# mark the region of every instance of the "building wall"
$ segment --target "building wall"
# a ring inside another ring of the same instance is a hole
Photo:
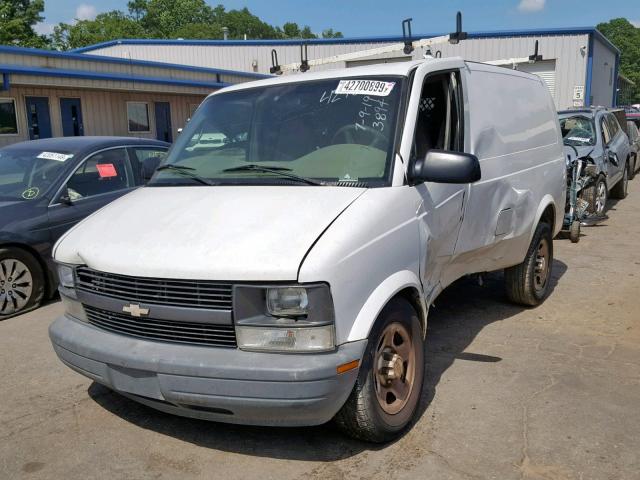
[[[616,74],[615,69],[616,55],[602,44],[599,40],[594,38],[593,47],[592,78],[589,105],[599,105],[609,107],[614,105],[614,87]]]
[[[0,135],[0,147],[29,139],[25,96],[48,97],[53,136],[62,136],[62,126],[60,108],[60,98],[80,98],[83,118],[84,135],[108,135],[156,138],[154,102],[170,102],[171,120],[174,140],[178,133],[177,129],[184,126],[193,109],[205,98],[205,94],[195,95],[179,95],[167,93],[135,92],[124,92],[86,89],[53,88],[32,86],[13,86],[7,91],[0,91],[0,98],[14,98],[16,103],[18,130],[18,135]],[[126,105],[130,101],[149,102],[149,119],[151,131],[147,133],[129,133]]]
[[[560,34],[543,36],[519,36],[488,38],[471,38],[457,45],[441,44],[432,49],[433,54],[440,49],[443,57],[458,56],[470,61],[485,61],[529,56],[533,53],[535,40],[539,40],[539,52],[547,60],[556,60],[555,99],[558,108],[565,108],[573,105],[573,86],[585,86],[589,34]],[[93,55],[103,55],[214,68],[231,69],[251,72],[268,73],[271,65],[271,50],[275,48],[280,65],[300,62],[300,45],[270,45],[252,44],[244,47],[235,42],[229,45],[183,45],[167,44],[163,45],[135,44],[118,44],[89,51]],[[309,60],[376,48],[392,44],[391,42],[363,43],[313,44],[308,46],[308,56]],[[403,53],[386,54],[348,63],[351,67],[358,63],[374,63],[376,58],[387,58],[391,61],[402,61]],[[312,67],[313,71],[346,67],[346,61],[332,64]],[[425,48],[419,48],[412,53],[413,59],[423,58]]]

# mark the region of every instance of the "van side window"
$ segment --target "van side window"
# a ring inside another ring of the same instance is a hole
[[[611,134],[608,128],[606,120],[606,117],[602,117],[601,122],[600,121],[604,144],[607,145],[610,143],[611,138]]]
[[[463,137],[462,91],[459,72],[449,72],[444,74],[430,75],[425,79],[422,90],[418,110],[418,116],[416,124],[413,153],[416,158],[423,158],[430,149],[438,149],[454,151],[463,151]]]

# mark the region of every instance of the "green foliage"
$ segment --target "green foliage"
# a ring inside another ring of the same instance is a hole
[[[59,50],[65,50],[84,46],[119,38],[142,38],[147,37],[145,30],[139,23],[132,18],[119,11],[113,11],[97,15],[94,20],[82,20],[72,25],[64,23],[61,23],[54,27],[54,32],[52,36],[52,46]]]
[[[0,0],[0,44],[42,48],[48,45],[48,39],[42,35],[38,35],[33,28],[37,23],[43,20],[41,14],[44,9],[44,0]]]
[[[631,24],[626,18],[617,18],[605,23],[598,24],[597,28],[601,32],[621,51],[620,62],[620,73],[634,82],[635,86],[632,90],[629,98],[623,99],[630,103],[635,103],[640,102],[640,29]]]

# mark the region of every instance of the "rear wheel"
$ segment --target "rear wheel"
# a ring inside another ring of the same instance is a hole
[[[44,295],[44,276],[39,263],[33,256],[23,250],[15,248],[0,248],[0,318],[11,316],[39,305]]]
[[[540,222],[537,227],[524,261],[518,265],[505,269],[505,284],[507,296],[512,302],[526,306],[535,306],[540,304],[548,294],[551,275],[553,258],[553,245],[550,225]]]
[[[628,189],[629,171],[629,165],[628,161],[625,165],[622,179],[612,188],[611,192],[611,196],[616,199],[622,199],[626,198]]]
[[[635,176],[638,159],[636,155],[631,161],[630,159],[629,176],[629,180],[633,180]]]
[[[595,214],[600,216],[604,214],[606,207],[606,203],[608,196],[607,185],[604,176],[600,175],[596,180],[595,183],[581,192],[581,198],[588,202],[587,211],[591,214]]]
[[[368,344],[354,388],[350,396],[335,418],[336,423],[344,432],[353,437],[370,442],[387,442],[399,436],[409,424],[414,416],[422,388],[424,369],[423,339],[421,325],[415,310],[408,301],[397,297],[383,309],[371,333]]]

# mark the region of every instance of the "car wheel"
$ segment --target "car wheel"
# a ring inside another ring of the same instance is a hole
[[[633,156],[635,157],[630,161],[629,176],[629,180],[633,180],[635,177],[636,172],[636,168],[638,160],[637,157]]]
[[[608,194],[606,182],[604,176],[600,175],[596,180],[594,184],[583,190],[580,193],[581,198],[588,202],[587,212],[591,214],[595,214],[600,216],[604,215],[606,208],[606,203],[608,198]]]
[[[628,161],[625,165],[622,179],[612,188],[611,192],[611,196],[616,199],[622,199],[626,198],[628,189],[629,171],[629,165]]]
[[[416,311],[407,300],[395,298],[382,311],[371,333],[356,383],[351,394],[334,419],[339,428],[352,437],[369,442],[386,442],[398,437],[407,428],[414,416],[422,388],[424,372],[424,345],[421,325]]]
[[[576,220],[574,220],[571,224],[570,228],[569,237],[571,242],[574,243],[578,243],[580,239],[581,226],[580,221]]]
[[[39,305],[44,295],[44,277],[42,269],[37,260],[30,254],[23,250],[15,248],[0,248],[0,318],[5,318],[30,309]]]
[[[549,290],[553,259],[553,245],[551,229],[547,223],[541,222],[537,227],[525,258],[521,264],[505,269],[505,284],[507,296],[511,302],[526,306],[535,306],[540,304],[546,296]]]

